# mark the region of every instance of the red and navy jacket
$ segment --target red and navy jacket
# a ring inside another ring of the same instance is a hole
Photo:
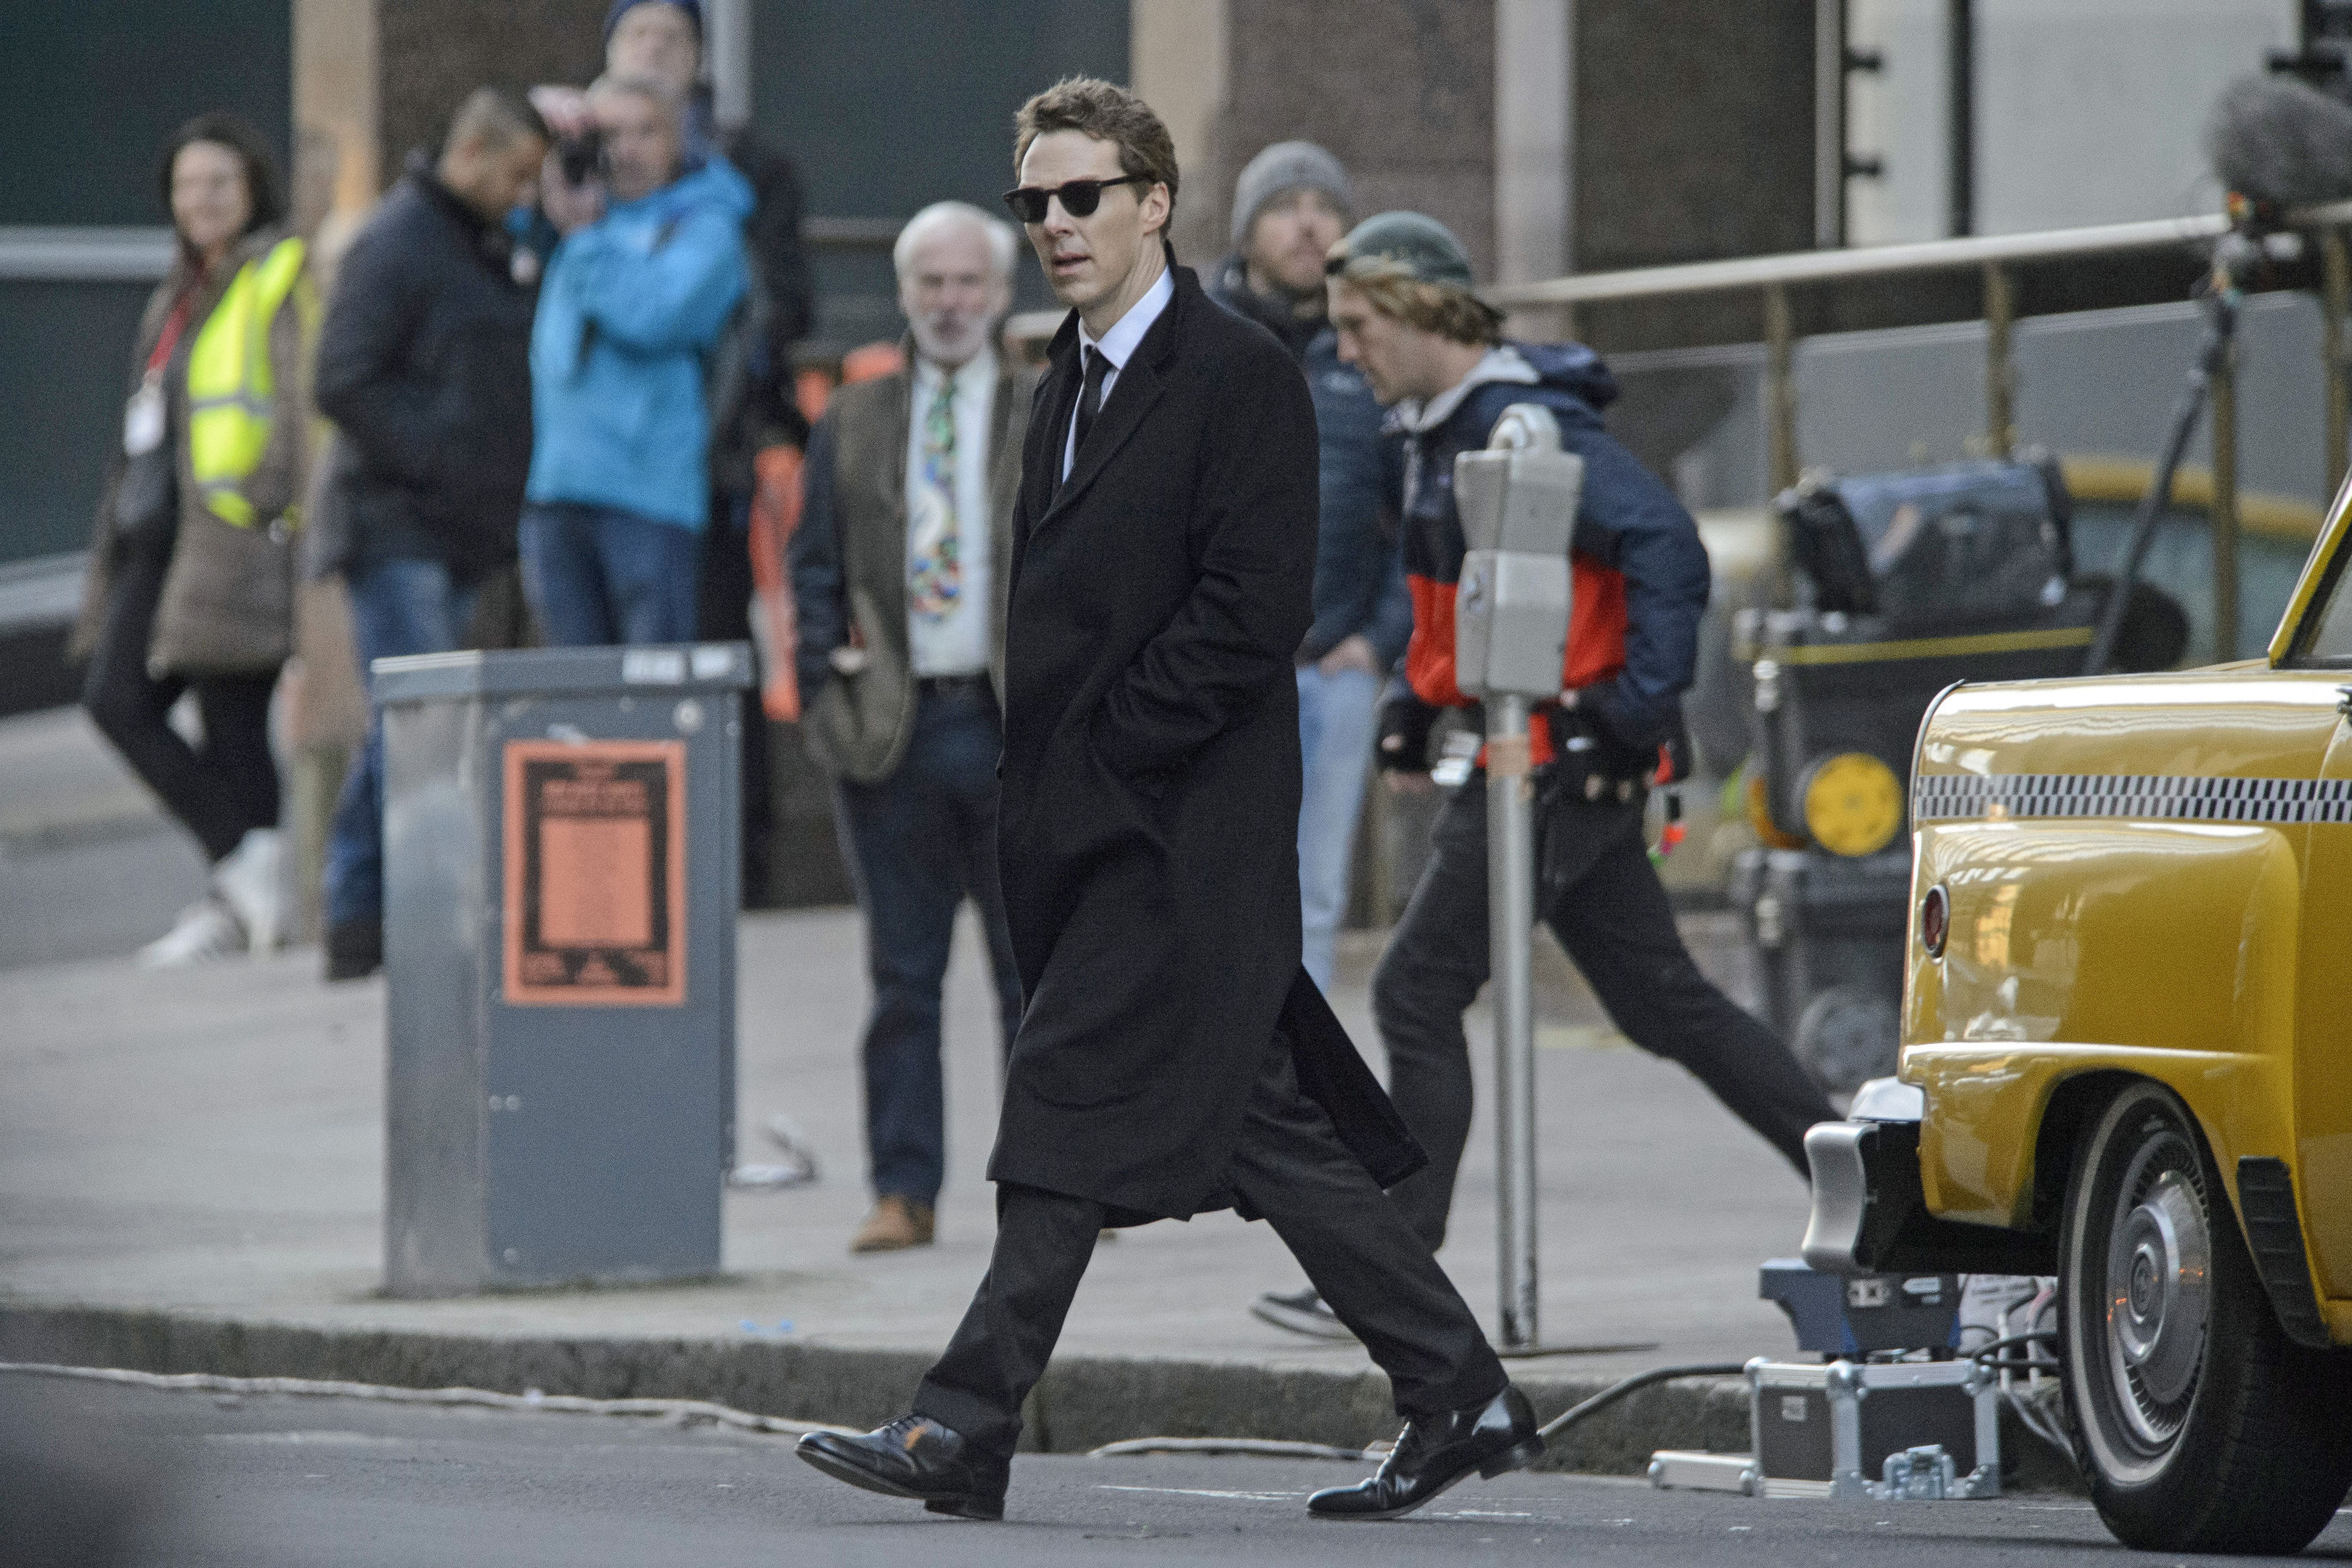
[[[1541,404],[1558,418],[1563,447],[1584,462],[1583,489],[1570,542],[1573,607],[1562,672],[1562,689],[1579,691],[1579,708],[1617,742],[1642,749],[1664,744],[1677,729],[1680,696],[1695,677],[1698,626],[1709,596],[1710,567],[1694,520],[1665,486],[1605,430],[1599,412],[1617,396],[1617,384],[1597,355],[1581,345],[1507,344],[1480,370],[1485,375],[1439,424],[1416,431],[1392,418],[1392,431],[1405,441],[1402,548],[1415,620],[1405,658],[1405,677],[1421,700],[1437,706],[1468,706],[1454,668],[1454,595],[1465,544],[1454,495],[1454,457],[1484,446],[1506,407],[1523,402]],[[1535,762],[1549,761],[1550,749],[1545,710],[1538,709],[1530,726]]]

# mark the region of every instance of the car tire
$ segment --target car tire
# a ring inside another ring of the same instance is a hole
[[[2219,1172],[2192,1116],[2167,1088],[2143,1080],[2125,1089],[2083,1132],[2072,1170],[2060,1236],[2060,1317],[2068,1423],[2098,1511],[2116,1538],[2132,1548],[2174,1552],[2294,1552],[2324,1530],[2352,1481],[2352,1426],[2343,1415],[2352,1384],[2344,1353],[2298,1347],[2284,1334],[2255,1268]]]

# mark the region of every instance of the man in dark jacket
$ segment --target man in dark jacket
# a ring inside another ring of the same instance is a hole
[[[1465,545],[1453,490],[1454,457],[1485,444],[1507,406],[1531,402],[1553,412],[1564,447],[1584,461],[1583,490],[1570,541],[1572,608],[1559,699],[1539,706],[1529,725],[1538,784],[1538,908],[1619,1027],[1639,1047],[1683,1065],[1804,1173],[1803,1131],[1833,1113],[1780,1040],[1708,983],[1684,947],[1643,837],[1645,794],[1679,725],[1679,696],[1695,676],[1696,632],[1710,590],[1709,566],[1694,521],[1665,487],[1605,431],[1600,412],[1616,395],[1614,379],[1587,348],[1501,342],[1498,314],[1474,295],[1467,257],[1441,224],[1416,214],[1384,214],[1359,226],[1334,253],[1331,314],[1342,355],[1361,368],[1405,445],[1404,558],[1416,615],[1405,667],[1411,690],[1393,700],[1383,725],[1382,766],[1422,779],[1433,710],[1469,703],[1454,679],[1454,595]],[[1471,1075],[1461,1016],[1489,976],[1486,793],[1482,778],[1454,792],[1435,826],[1431,858],[1374,976],[1373,1009],[1388,1055],[1394,1103],[1430,1153],[1430,1165],[1390,1194],[1433,1248],[1443,1243],[1455,1174],[1471,1120]]]
[[[346,531],[320,565],[342,570],[350,588],[362,676],[374,658],[457,647],[483,579],[515,559],[517,521],[532,445],[529,353],[534,292],[515,280],[505,219],[535,180],[548,144],[546,128],[527,102],[486,88],[461,106],[436,163],[416,157],[352,244],[342,264],[317,352],[316,403],[340,431],[330,508]],[[346,781],[331,827],[325,876],[328,978],[355,978],[379,967],[382,954],[381,731],[373,721],[368,743]]]
[[[796,404],[791,351],[813,321],[813,279],[802,239],[803,199],[795,163],[748,125],[719,128],[709,121],[707,98],[698,93],[691,100],[697,124],[711,124],[715,144],[752,185],[755,205],[744,228],[752,286],[714,363],[711,527],[706,534],[698,603],[698,636],[706,640],[754,642],[749,609],[753,593],[750,532],[759,454],[772,447],[804,447],[808,426]],[[769,727],[755,706],[749,706],[741,737],[742,883],[747,907],[771,904],[772,803]]]
[[[1179,176],[1169,132],[1140,100],[1106,81],[1061,82],[1021,110],[1012,204],[1070,318],[1056,335],[1027,436],[1012,562],[1000,856],[1010,929],[1028,1001],[1013,1052],[992,1175],[998,1184],[999,1226],[989,1271],[951,1343],[918,1388],[912,1413],[867,1436],[805,1438],[802,1456],[839,1479],[965,1517],[1000,1518],[1024,1397],[1043,1371],[1102,1227],[1225,1208],[1268,1220],[1391,1377],[1406,1433],[1376,1478],[1310,1499],[1315,1514],[1386,1518],[1412,1510],[1473,1470],[1499,1475],[1542,1453],[1535,1421],[1456,1291],[1381,1187],[1414,1169],[1420,1154],[1300,965],[1295,834],[1299,772],[1292,657],[1308,626],[1316,511],[1314,410],[1297,371],[1275,340],[1213,304],[1165,245]]]
[[[1381,436],[1381,412],[1358,370],[1340,362],[1325,319],[1324,257],[1347,228],[1353,199],[1346,171],[1327,149],[1296,140],[1270,145],[1246,164],[1236,184],[1233,222],[1234,249],[1207,290],[1220,303],[1270,330],[1301,364],[1313,399],[1318,425],[1319,512],[1312,625],[1296,657],[1304,783],[1297,846],[1300,865],[1304,966],[1318,986],[1330,989],[1336,932],[1346,908],[1354,843],[1382,680],[1404,650],[1412,618],[1386,499],[1391,485]]]

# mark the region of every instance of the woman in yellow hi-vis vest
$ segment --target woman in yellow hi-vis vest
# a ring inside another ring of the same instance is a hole
[[[307,378],[319,308],[303,241],[286,232],[284,190],[266,143],[243,120],[215,113],[189,122],[166,147],[161,180],[178,243],[173,270],[150,299],[131,358],[122,422],[99,512],[76,650],[91,657],[83,701],[100,728],[201,846],[212,868],[208,895],[140,955],[149,964],[185,963],[276,946],[281,921],[278,775],[268,736],[271,694],[290,647],[293,548],[311,439]],[[203,738],[191,744],[167,720],[183,691],[194,694]]]

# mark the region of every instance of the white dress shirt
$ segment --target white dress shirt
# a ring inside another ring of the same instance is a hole
[[[1083,375],[1085,350],[1091,348],[1108,361],[1097,412],[1107,406],[1118,374],[1146,333],[1173,299],[1172,272],[1164,268],[1156,282],[1097,342],[1088,333],[1081,320],[1078,334],[1082,353],[1078,363]],[[1076,405],[1066,442],[1061,478],[1066,479],[1074,465],[1076,451]]]
[[[909,520],[917,516],[917,496],[923,484],[924,416],[944,382],[952,376],[954,386],[955,462],[952,500],[956,510],[960,591],[954,607],[938,618],[909,611],[910,667],[918,678],[975,674],[989,668],[992,594],[989,468],[993,396],[999,375],[993,352],[984,351],[950,374],[918,354],[913,374],[906,478]],[[908,530],[908,573],[914,573],[915,528]]]

